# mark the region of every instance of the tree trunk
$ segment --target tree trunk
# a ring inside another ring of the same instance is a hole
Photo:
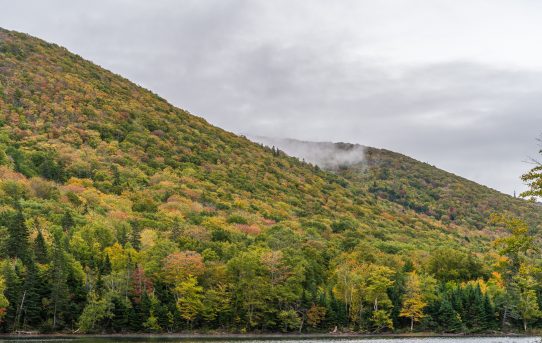
[[[524,318],[523,323],[525,333],[527,330],[527,322]]]
[[[24,290],[21,302],[20,307],[16,312],[16,315],[13,328],[13,331],[16,331],[17,328],[20,320],[20,317],[22,313],[24,305],[24,303],[26,295],[26,290]]]
[[[411,333],[413,331],[414,317],[411,317],[411,322],[410,329]]]
[[[56,328],[56,318],[57,306],[57,302],[55,301],[54,309],[53,318],[53,329]]]

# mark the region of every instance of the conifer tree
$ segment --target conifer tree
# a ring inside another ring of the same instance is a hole
[[[52,286],[51,293],[51,300],[53,304],[53,329],[64,324],[64,314],[68,306],[68,301],[69,290],[67,284],[67,263],[65,254],[62,243],[62,231],[56,230],[53,234],[53,240],[52,257],[50,273],[51,273],[51,282]]]
[[[21,259],[24,263],[29,263],[30,259],[28,245],[29,232],[25,222],[25,219],[22,208],[20,204],[16,203],[16,210],[14,214],[12,214],[10,220],[8,220],[8,228],[9,238],[7,242],[7,252],[9,257]]]
[[[34,255],[36,262],[43,264],[45,264],[49,262],[47,247],[41,230],[38,230],[38,233],[34,242]]]
[[[9,303],[10,305],[7,309],[3,322],[4,332],[10,332],[14,330],[16,319],[18,316],[19,307],[23,293],[22,288],[22,281],[19,274],[20,269],[17,262],[13,264],[9,263],[4,264],[4,267],[2,271],[5,281],[5,286],[4,295]]]
[[[30,261],[27,265],[26,277],[23,286],[23,299],[21,299],[20,310],[19,315],[15,324],[18,328],[32,327],[40,323],[41,323],[43,317],[42,300],[44,293],[46,293],[46,288],[44,280],[40,276],[37,267],[33,261]]]
[[[66,210],[61,220],[61,225],[64,230],[67,231],[74,227],[75,223],[72,216],[71,212],[68,210]]]
[[[486,330],[493,330],[496,328],[495,317],[495,310],[493,305],[488,295],[486,295],[488,294],[484,295],[483,305],[484,319],[484,325],[483,329]]]
[[[445,332],[458,332],[462,330],[462,322],[460,317],[456,311],[453,308],[450,302],[446,297],[441,302],[439,310],[439,322],[441,330]]]
[[[105,254],[105,256],[101,264],[100,265],[100,271],[101,275],[108,275],[111,273],[112,269],[112,267],[109,256],[108,254]]]

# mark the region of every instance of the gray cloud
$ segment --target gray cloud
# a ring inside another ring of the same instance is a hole
[[[457,5],[452,0],[399,2],[385,0],[377,2],[366,1],[320,2],[199,0],[123,1],[15,1],[0,0],[0,26],[29,33],[61,45],[156,92],[175,104],[205,118],[214,124],[241,134],[296,138],[304,140],[349,142],[395,150],[508,193],[523,189],[519,176],[530,166],[522,162],[537,152],[536,140],[542,125],[542,50],[531,43],[532,36],[542,34],[541,19],[533,8],[539,5],[519,1],[515,6],[505,1],[472,1],[470,7]],[[506,34],[500,28],[504,17],[512,24]]]

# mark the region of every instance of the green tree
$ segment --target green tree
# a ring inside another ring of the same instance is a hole
[[[504,258],[500,260],[498,266],[503,276],[504,285],[507,293],[504,299],[503,308],[502,322],[505,323],[508,316],[517,317],[523,321],[523,325],[525,330],[529,321],[540,316],[534,288],[534,280],[531,274],[532,266],[534,266],[535,254],[540,251],[535,243],[535,236],[530,234],[528,225],[523,221],[517,218],[504,215],[494,214],[491,219],[493,223],[497,226],[503,227],[508,230],[509,234],[500,238],[496,239],[494,243],[500,253]]]
[[[373,311],[371,318],[375,331],[375,332],[379,332],[386,328],[393,329],[393,322],[392,320],[389,312],[381,309]]]
[[[61,221],[61,225],[64,230],[67,231],[74,227],[75,223],[72,215],[70,211],[68,210],[66,210],[63,215]]]
[[[41,230],[38,230],[38,233],[34,242],[34,254],[36,262],[43,264],[45,264],[49,262],[47,247],[46,243]]]
[[[150,301],[150,308],[149,315],[147,319],[143,325],[149,332],[160,332],[162,329],[159,324],[159,322],[157,316],[157,311],[158,311],[160,307],[160,303],[156,296],[151,296],[149,297]]]
[[[112,304],[110,300],[107,296],[99,297],[95,292],[91,292],[89,295],[87,304],[78,320],[79,330],[84,333],[87,333],[96,331],[101,323],[104,319],[111,319],[113,315],[112,310]]]
[[[205,295],[203,298],[203,306],[202,315],[204,319],[208,322],[212,322],[217,320],[219,325],[224,324],[225,318],[229,317],[232,309],[231,298],[231,293],[228,286],[219,282],[215,287],[205,290]]]
[[[22,287],[23,281],[21,275],[21,269],[22,269],[20,260],[16,260],[12,262],[5,262],[3,265],[2,272],[5,283],[4,295],[10,305],[6,310],[4,321],[4,331],[13,331],[19,318],[19,311],[21,302],[23,295],[23,291]]]
[[[201,312],[203,308],[203,287],[199,286],[195,277],[189,276],[188,278],[182,281],[174,288],[177,295],[177,306],[182,318],[188,322],[190,329],[192,329],[193,322]]]
[[[443,298],[440,303],[440,307],[438,311],[438,317],[440,329],[445,332],[458,332],[462,330],[462,323],[461,319],[459,315],[453,308],[450,302],[447,298]]]
[[[67,286],[67,279],[68,261],[67,254],[64,250],[63,245],[64,236],[62,230],[53,230],[53,241],[51,257],[50,277],[51,281],[51,299],[53,306],[53,321],[52,325],[53,329],[56,329],[58,325],[64,324],[64,314],[67,310],[69,301],[69,290]]]
[[[298,314],[294,309],[289,309],[287,310],[283,310],[278,313],[278,318],[280,322],[282,325],[282,330],[283,332],[287,332],[291,330],[298,329],[301,325],[302,320],[301,319]]]
[[[366,298],[373,307],[372,321],[377,331],[379,331],[386,327],[391,329],[393,328],[393,324],[390,311],[392,304],[388,296],[388,290],[393,285],[393,281],[391,279],[393,272],[390,268],[383,266],[374,266],[369,272],[367,276],[367,281],[365,289]]]
[[[23,299],[21,302],[21,312],[19,316],[21,320],[20,324],[24,327],[28,326],[32,327],[37,325],[42,322],[44,315],[42,300],[46,295],[48,290],[44,279],[40,274],[36,264],[31,260],[27,265],[25,279],[23,286]]]
[[[246,252],[242,252],[228,262],[227,266],[232,286],[233,302],[235,305],[234,310],[238,315],[243,316],[248,327],[251,328],[257,325],[259,320],[269,308],[269,303],[271,286],[269,280],[265,275],[266,271],[261,261],[261,256],[263,252],[261,249],[253,249]]]
[[[478,278],[484,274],[482,265],[478,258],[471,254],[449,247],[445,247],[434,250],[431,255],[428,265],[428,269],[429,273],[434,275],[439,281],[466,281]]]
[[[22,208],[17,202],[16,204],[16,209],[15,213],[10,215],[7,221],[8,223],[7,227],[8,227],[9,238],[7,242],[7,252],[9,257],[20,258],[24,263],[28,263],[30,259],[28,245],[29,234]]]
[[[542,317],[542,313],[540,310],[536,290],[537,284],[532,275],[532,267],[524,264],[522,264],[518,273],[514,278],[511,286],[513,289],[512,293],[515,299],[515,314],[522,322],[524,331],[527,331],[529,322],[541,317]]]

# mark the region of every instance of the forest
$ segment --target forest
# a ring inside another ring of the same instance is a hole
[[[158,96],[58,46],[24,34],[0,29],[0,328],[1,332],[120,333],[211,332],[254,333],[277,332],[327,333],[331,331],[367,333],[420,331],[455,333],[525,332],[542,329],[542,267],[539,250],[542,215],[538,203],[509,196],[390,151],[369,148],[365,165],[325,170],[211,125],[200,118],[175,107]],[[531,187],[526,197],[542,196],[542,167],[536,167],[522,177]]]

